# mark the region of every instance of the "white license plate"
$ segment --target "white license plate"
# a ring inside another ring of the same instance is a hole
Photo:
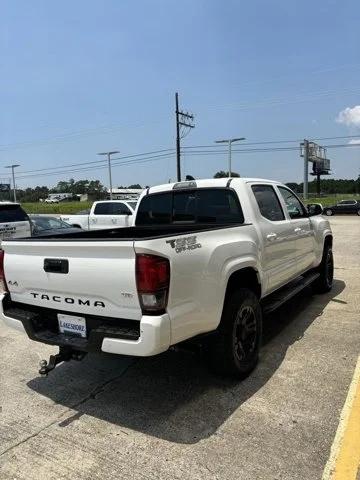
[[[86,321],[84,317],[79,317],[70,315],[62,314],[58,314],[58,319],[59,329],[60,333],[77,336],[81,337],[86,338]]]

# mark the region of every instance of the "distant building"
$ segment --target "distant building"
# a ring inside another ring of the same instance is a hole
[[[137,189],[117,188],[113,188],[112,191],[112,195],[113,199],[120,200],[137,200],[143,191],[145,189]],[[108,197],[110,197],[110,189],[108,189],[107,192]]]

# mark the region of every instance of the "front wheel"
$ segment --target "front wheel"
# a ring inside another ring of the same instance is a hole
[[[318,293],[325,293],[330,291],[333,285],[334,267],[333,254],[332,249],[330,245],[325,245],[321,263],[318,268],[320,275],[314,284],[315,291]]]
[[[333,210],[331,209],[325,209],[325,214],[328,216],[332,216],[333,214]]]
[[[357,211],[357,215],[360,216],[360,209],[358,210]]]
[[[215,336],[211,341],[208,352],[210,365],[215,372],[222,375],[235,377],[241,379],[246,377],[255,367],[258,361],[260,347],[261,343],[262,323],[262,313],[258,298],[251,290],[245,288],[241,288],[231,294],[226,298],[224,308],[220,325]]]

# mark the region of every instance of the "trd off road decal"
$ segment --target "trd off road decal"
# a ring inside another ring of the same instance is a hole
[[[167,244],[170,244],[171,248],[175,249],[176,254],[177,253],[181,253],[188,250],[194,250],[198,248],[201,248],[201,244],[197,242],[197,237],[195,236],[190,236],[188,237],[169,240],[166,241]]]

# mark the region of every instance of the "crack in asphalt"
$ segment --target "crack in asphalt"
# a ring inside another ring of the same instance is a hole
[[[126,374],[130,368],[137,362],[133,361],[118,375],[109,379],[96,387],[84,398],[70,407],[62,413],[56,417],[56,419],[50,422],[40,429],[22,440],[0,452],[0,458],[6,454],[21,445],[36,437],[48,428],[56,424],[60,419],[60,418],[69,413],[73,410],[84,404],[88,401],[94,399],[103,392],[106,387],[111,383],[117,380]],[[75,413],[75,414],[59,423],[59,426],[64,427],[68,426],[73,421],[81,417],[83,415],[79,412]]]

